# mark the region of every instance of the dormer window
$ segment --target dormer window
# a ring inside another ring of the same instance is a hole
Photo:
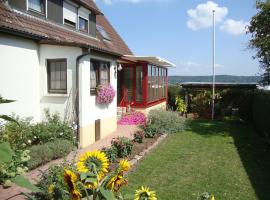
[[[28,0],[28,10],[40,13],[41,14],[45,14],[45,0]]]

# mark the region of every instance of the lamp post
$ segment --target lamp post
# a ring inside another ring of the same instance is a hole
[[[215,10],[212,10],[213,16],[213,58],[212,62],[213,72],[212,87],[212,120],[216,119],[215,118]]]

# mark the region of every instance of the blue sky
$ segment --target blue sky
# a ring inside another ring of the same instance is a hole
[[[170,75],[209,75],[213,72],[211,71],[212,49],[212,36],[211,11],[214,7],[216,11],[216,64],[216,70],[217,74],[239,75],[255,75],[259,72],[258,61],[251,59],[254,54],[247,46],[250,36],[245,34],[245,27],[256,12],[255,5],[255,0],[221,0],[217,1],[187,0],[96,0],[97,4],[131,49],[135,55],[153,55],[162,57],[171,61],[178,66],[174,69],[170,69]]]

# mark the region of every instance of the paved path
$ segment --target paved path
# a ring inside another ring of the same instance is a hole
[[[117,130],[111,134],[91,145],[87,147],[70,153],[66,158],[67,162],[77,158],[80,154],[86,151],[90,151],[98,149],[100,149],[104,147],[110,146],[111,140],[116,137],[121,136],[130,137],[128,138],[132,139],[134,132],[138,130],[138,127],[133,125],[127,125],[129,126],[122,125],[118,125]],[[21,192],[25,192],[28,190],[25,190],[16,186],[6,189],[4,189],[0,188],[0,200],[21,200],[25,199],[21,196],[14,196],[17,195]],[[40,178],[42,174],[42,172],[44,172],[52,165],[61,163],[64,159],[59,159],[50,162],[38,168],[27,173],[27,177],[33,182],[37,182]]]

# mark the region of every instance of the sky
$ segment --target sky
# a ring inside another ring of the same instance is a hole
[[[257,60],[253,60],[252,56],[256,53],[247,47],[250,35],[246,34],[246,27],[254,14],[256,15],[255,0],[161,0],[96,0],[97,5],[102,11],[135,55],[152,56],[158,56],[166,59],[176,64],[177,67],[169,70],[169,75],[212,75],[212,10],[215,9],[216,21],[216,74],[223,75],[257,75],[259,71],[259,65]]]

